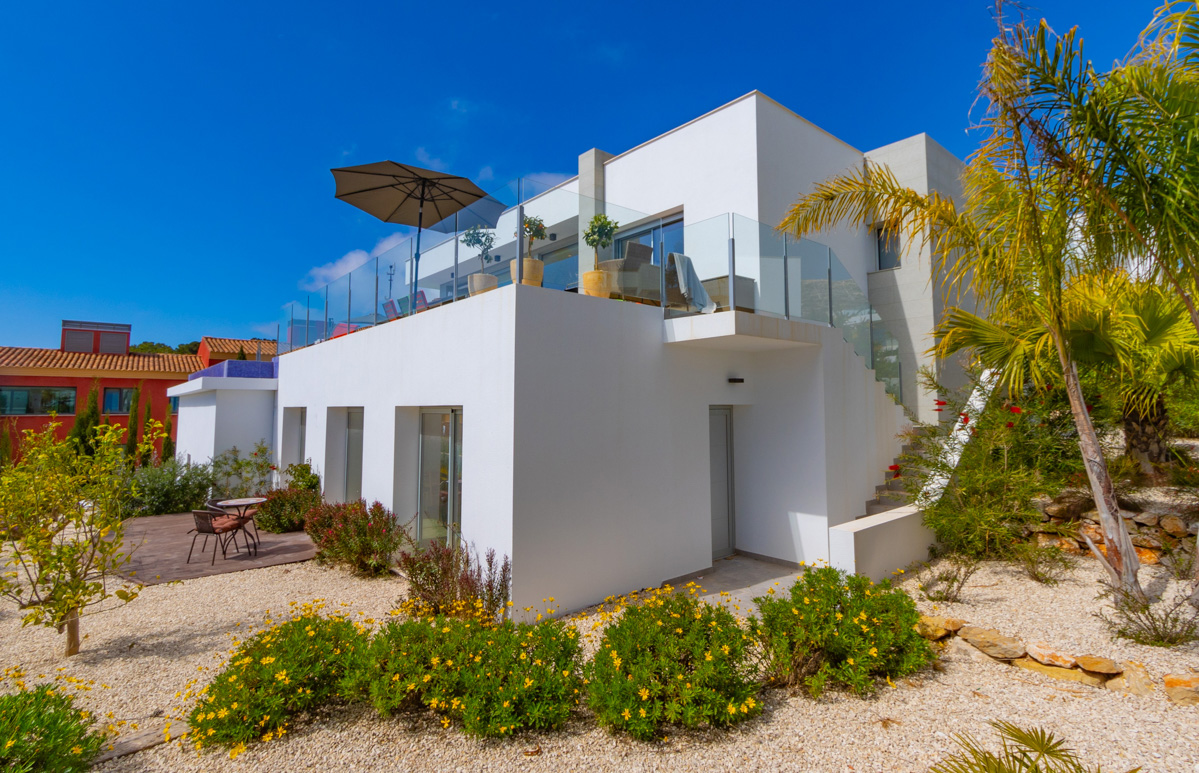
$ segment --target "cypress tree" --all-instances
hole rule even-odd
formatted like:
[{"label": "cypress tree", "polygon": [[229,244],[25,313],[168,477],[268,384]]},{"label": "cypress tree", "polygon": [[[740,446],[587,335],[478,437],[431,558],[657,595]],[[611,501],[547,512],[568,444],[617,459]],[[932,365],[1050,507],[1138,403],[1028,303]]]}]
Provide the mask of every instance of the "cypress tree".
[{"label": "cypress tree", "polygon": [[162,461],[168,461],[173,460],[175,456],[175,447],[174,442],[171,436],[173,427],[170,405],[168,400],[164,429],[165,436],[162,442]]},{"label": "cypress tree", "polygon": [[94,381],[87,398],[84,410],[76,414],[74,425],[68,434],[68,438],[75,444],[77,451],[90,456],[94,453],[95,435],[95,428],[102,422],[99,407],[99,383]]},{"label": "cypress tree", "polygon": [[11,431],[10,430],[11,422],[6,420],[0,420],[0,469],[10,464],[13,458],[13,447]]},{"label": "cypress tree", "polygon": [[247,358],[244,347],[244,345],[239,347],[239,351],[236,359],[245,361]]},{"label": "cypress tree", "polygon": [[[142,438],[149,438],[152,436],[151,427],[152,415],[151,411],[152,405],[151,400],[148,394],[145,404],[144,419],[142,425]],[[141,462],[142,466],[150,465],[153,460],[153,445],[151,444],[142,455]]]},{"label": "cypress tree", "polygon": [[139,381],[138,386],[134,388],[129,408],[127,426],[127,436],[125,448],[127,456],[131,459],[135,458],[137,451],[137,439],[138,435],[137,426],[139,413],[140,391],[141,385]]}]

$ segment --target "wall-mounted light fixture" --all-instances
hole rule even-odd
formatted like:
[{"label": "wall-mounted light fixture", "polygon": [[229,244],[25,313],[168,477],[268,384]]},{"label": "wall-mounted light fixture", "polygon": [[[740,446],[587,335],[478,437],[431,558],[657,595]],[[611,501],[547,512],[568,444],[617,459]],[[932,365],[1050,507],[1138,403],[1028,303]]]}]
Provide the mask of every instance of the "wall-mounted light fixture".
[{"label": "wall-mounted light fixture", "polygon": [[728,383],[733,384],[740,384],[744,383],[745,379],[740,377],[728,377]]},{"label": "wall-mounted light fixture", "polygon": [[549,241],[556,241],[557,235],[556,233],[551,232],[548,236]]}]

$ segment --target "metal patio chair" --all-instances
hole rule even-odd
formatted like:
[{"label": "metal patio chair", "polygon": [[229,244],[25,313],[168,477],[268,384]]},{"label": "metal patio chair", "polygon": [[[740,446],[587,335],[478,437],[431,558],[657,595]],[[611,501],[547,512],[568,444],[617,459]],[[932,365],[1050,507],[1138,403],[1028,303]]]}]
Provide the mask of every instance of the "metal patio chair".
[{"label": "metal patio chair", "polygon": [[186,563],[190,563],[196,539],[201,535],[205,537],[202,547],[202,554],[206,549],[208,537],[215,537],[214,549],[211,564],[215,565],[216,552],[219,546],[223,559],[227,558],[227,548],[231,542],[239,553],[240,549],[236,542],[236,534],[241,531],[247,546],[247,552],[250,551],[249,537],[244,528],[244,521],[234,516],[218,513],[208,510],[192,510],[195,527],[187,533],[194,533]]}]

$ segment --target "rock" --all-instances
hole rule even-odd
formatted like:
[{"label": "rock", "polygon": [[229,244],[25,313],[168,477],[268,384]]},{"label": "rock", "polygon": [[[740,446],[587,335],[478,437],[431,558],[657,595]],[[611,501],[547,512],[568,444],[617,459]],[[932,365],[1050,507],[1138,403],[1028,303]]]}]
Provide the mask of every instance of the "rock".
[{"label": "rock", "polygon": [[1089,673],[1076,669],[1069,669],[1043,664],[1031,658],[1020,658],[1012,661],[1012,665],[1044,674],[1053,678],[1077,682],[1100,688],[1107,681],[1107,677]]},{"label": "rock", "polygon": [[1159,514],[1155,512],[1144,512],[1133,515],[1133,519],[1136,523],[1148,526],[1157,526],[1159,519]]},{"label": "rock", "polygon": [[1046,513],[1046,508],[1051,505],[1053,501],[1052,498],[1044,494],[1040,494],[1031,498],[1031,503],[1041,516],[1041,520],[1048,520],[1049,517]]},{"label": "rock", "polygon": [[1064,668],[1073,668],[1076,664],[1075,658],[1054,649],[1048,644],[1043,641],[1027,645],[1027,655],[1033,659],[1043,664]]},{"label": "rock", "polygon": [[[1140,561],[1141,565],[1146,566],[1156,565],[1160,563],[1160,557],[1158,553],[1152,550],[1134,546],[1134,550]],[[1097,548],[1101,554],[1106,555],[1106,545],[1097,545]]]},{"label": "rock", "polygon": [[1024,644],[1015,638],[1006,636],[995,630],[966,625],[958,631],[959,636],[982,652],[991,657],[1002,660],[1010,660],[1022,657],[1026,651]]},{"label": "rock", "polygon": [[967,623],[961,619],[922,615],[916,625],[917,632],[926,639],[937,640],[945,637],[957,631]]},{"label": "rock", "polygon": [[1188,534],[1195,536],[1199,536],[1199,521],[1195,521],[1190,524],[1188,528]]},{"label": "rock", "polygon": [[1165,516],[1160,519],[1159,524],[1160,528],[1172,536],[1179,538],[1187,536],[1188,532],[1188,528],[1186,523],[1183,519],[1176,515],[1171,514]]},{"label": "rock", "polygon": [[1117,494],[1117,505],[1122,510],[1138,512],[1145,510],[1148,503],[1134,494],[1126,495],[1121,495]]},{"label": "rock", "polygon": [[1091,672],[1111,675],[1120,674],[1123,670],[1121,666],[1113,660],[1103,657],[1091,655],[1083,655],[1076,658],[1077,665],[1084,670]]},{"label": "rock", "polygon": [[942,652],[942,657],[950,662],[963,661],[969,661],[983,663],[996,664],[996,661],[958,637],[948,639]]},{"label": "rock", "polygon": [[1097,525],[1085,523],[1079,529],[1080,538],[1083,535],[1090,538],[1093,543],[1100,546],[1104,541],[1102,529]]},{"label": "rock", "polygon": [[1131,536],[1132,543],[1136,547],[1159,550],[1162,548],[1162,540],[1156,529],[1148,529],[1137,532]]},{"label": "rock", "polygon": [[1077,544],[1074,540],[1058,535],[1060,534],[1036,533],[1036,543],[1040,547],[1057,547],[1065,552],[1074,553],[1080,552]]},{"label": "rock", "polygon": [[1148,696],[1152,694],[1153,686],[1152,680],[1142,663],[1134,661],[1126,661],[1121,664],[1123,668],[1123,672],[1106,682],[1105,686],[1109,689],[1127,694],[1142,696]]},{"label": "rock", "polygon": [[1188,674],[1172,674],[1164,676],[1163,683],[1169,700],[1180,705],[1199,705],[1199,673],[1192,673]]},{"label": "rock", "polygon": [[1051,517],[1065,517],[1068,513],[1068,508],[1063,504],[1054,503],[1046,506],[1041,514]]}]

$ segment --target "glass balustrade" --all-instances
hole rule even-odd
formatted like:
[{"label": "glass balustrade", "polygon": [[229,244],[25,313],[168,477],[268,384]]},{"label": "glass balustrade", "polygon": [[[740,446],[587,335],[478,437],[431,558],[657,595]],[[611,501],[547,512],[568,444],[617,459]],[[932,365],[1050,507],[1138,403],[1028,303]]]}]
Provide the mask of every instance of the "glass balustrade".
[{"label": "glass balustrade", "polygon": [[[278,343],[281,354],[459,300],[518,281],[526,273],[517,256],[538,259],[540,266],[529,263],[530,277],[540,268],[542,288],[579,293],[581,271],[603,270],[610,297],[662,307],[665,318],[735,310],[835,326],[893,397],[901,398],[900,346],[836,253],[824,244],[779,233],[773,226],[728,212],[694,220],[684,212],[653,215],[579,195],[574,184],[523,179],[497,187],[489,196],[422,230],[419,257],[414,235],[384,250],[322,288],[284,305]],[[610,243],[598,248],[587,245],[584,236],[594,216],[601,213],[617,225]],[[544,226],[517,233],[522,213],[527,224]]]}]

